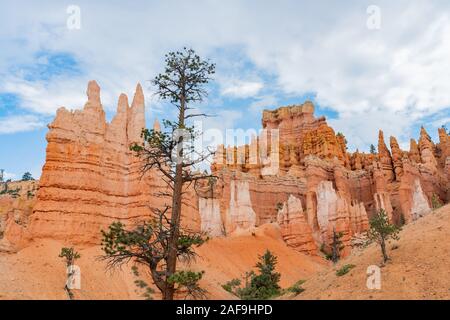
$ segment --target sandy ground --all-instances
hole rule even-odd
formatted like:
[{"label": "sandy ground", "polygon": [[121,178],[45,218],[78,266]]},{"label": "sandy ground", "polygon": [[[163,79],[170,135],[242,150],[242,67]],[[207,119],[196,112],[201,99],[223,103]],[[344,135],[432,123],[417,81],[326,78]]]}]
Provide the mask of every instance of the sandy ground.
[{"label": "sandy ground", "polygon": [[226,238],[218,238],[210,240],[207,244],[199,248],[198,252],[200,256],[195,266],[200,270],[206,270],[205,277],[205,284],[212,297],[219,298],[233,297],[222,289],[221,285],[234,278],[238,278],[243,279],[244,274],[252,269],[258,260],[258,255],[261,255],[268,249],[278,257],[277,272],[281,273],[281,278],[280,285],[285,288],[290,286],[299,280],[308,278],[327,267],[328,263],[321,258],[317,257],[311,257],[300,253],[288,247],[282,239],[279,230],[277,226],[273,224],[268,224],[256,229],[254,233],[250,232],[246,232]]},{"label": "sandy ground", "polygon": [[[282,275],[281,282],[283,286],[289,286],[300,279],[305,279],[324,269],[325,263],[319,258],[312,258],[299,253],[286,246],[280,236],[278,228],[273,225],[264,225],[253,232],[247,232],[224,239],[213,239],[198,249],[199,258],[190,268],[194,270],[206,270],[205,276],[200,285],[208,290],[210,299],[231,299],[236,298],[221,288],[221,284],[233,278],[240,277],[255,265],[258,254],[262,254],[267,249],[271,250],[279,258],[278,270]],[[64,287],[66,277],[64,263],[58,256],[61,248],[68,245],[56,241],[44,240],[35,243],[15,254],[0,253],[0,299],[68,299]],[[131,272],[131,265],[111,272],[105,270],[105,263],[97,258],[102,254],[100,247],[76,247],[82,257],[76,262],[81,270],[81,290],[73,290],[76,299],[141,299],[141,291],[138,291],[134,283],[135,278]]]},{"label": "sandy ground", "polygon": [[[66,275],[64,261],[58,257],[61,249],[65,245],[56,241],[46,240],[35,243],[16,254],[0,254],[0,299],[68,299],[64,289]],[[96,260],[101,253],[99,246],[89,248],[76,248],[81,253],[81,257],[76,264],[81,268],[81,290],[73,290],[77,298],[86,299],[130,299],[139,297],[135,292],[134,279],[128,268],[111,273],[105,271],[104,262]]]},{"label": "sandy ground", "polygon": [[[383,266],[379,247],[372,245],[365,249],[354,253],[333,267],[309,279],[303,286],[306,290],[295,298],[300,299],[450,299],[450,204],[412,223],[405,226],[400,234],[400,240],[391,242],[388,247],[391,260]],[[371,265],[381,266],[381,290],[369,290],[366,285],[367,279],[367,268]],[[344,276],[338,277],[334,272],[345,264],[353,264],[357,266]],[[394,245],[398,246],[398,249],[391,250]]]},{"label": "sandy ground", "polygon": [[[285,288],[302,279],[307,280],[303,287],[306,291],[295,297],[287,296],[281,298],[288,299],[450,299],[450,204],[404,227],[400,235],[400,240],[392,242],[387,246],[392,260],[385,265],[381,264],[381,252],[375,244],[357,251],[334,266],[318,257],[315,258],[301,254],[286,246],[281,238],[278,227],[273,224],[264,225],[251,232],[245,232],[224,238],[212,239],[197,250],[199,257],[190,268],[194,270],[206,270],[201,286],[209,291],[209,299],[231,299],[236,298],[221,288],[222,284],[233,278],[240,278],[255,265],[258,256],[268,249],[278,257],[277,271],[281,273],[281,285]],[[69,245],[51,240],[43,240],[35,243],[15,254],[0,253],[0,299],[68,299],[63,288],[66,278],[64,262],[58,256],[61,248]],[[103,253],[99,246],[75,248],[81,253],[81,257],[77,262],[81,269],[81,290],[74,290],[76,299],[141,299],[141,292],[136,289],[130,265],[111,272],[105,270],[105,263],[97,258]],[[381,290],[369,290],[366,285],[367,277],[367,268],[373,264],[381,267]],[[345,264],[354,264],[355,268],[340,278],[334,273]]]}]

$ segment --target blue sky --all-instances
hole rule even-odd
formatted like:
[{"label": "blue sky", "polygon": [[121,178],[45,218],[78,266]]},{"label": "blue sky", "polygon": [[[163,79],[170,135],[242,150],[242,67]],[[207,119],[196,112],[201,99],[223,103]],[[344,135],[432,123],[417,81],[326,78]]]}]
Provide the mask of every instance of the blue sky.
[{"label": "blue sky", "polygon": [[[316,116],[325,115],[334,129],[346,134],[350,150],[368,150],[370,143],[376,144],[378,129],[384,129],[386,138],[395,135],[403,148],[407,148],[410,137],[418,138],[419,126],[424,125],[435,141],[437,128],[450,123],[450,3],[446,1],[377,1],[375,14],[371,7],[373,1],[326,1],[304,2],[284,0],[280,1],[227,1],[199,0],[194,3],[173,0],[169,1],[136,1],[125,6],[120,1],[71,1],[27,1],[2,3],[0,13],[0,166],[13,178],[19,178],[26,170],[38,177],[45,159],[47,123],[51,122],[58,107],[80,108],[84,105],[87,81],[96,79],[102,90],[102,101],[109,119],[113,116],[119,94],[124,91],[131,99],[136,83],[141,82],[145,90],[148,122],[172,116],[169,107],[155,98],[147,81],[161,71],[164,53],[187,46],[193,48],[201,55],[217,63],[217,73],[210,87],[210,96],[202,107],[218,116],[205,121],[205,127],[223,130],[229,128],[260,129],[261,110],[311,100],[316,104]],[[74,11],[67,9],[74,3],[79,10],[80,29],[69,29],[67,23],[72,21]],[[372,21],[377,21],[376,28],[369,28]]]}]

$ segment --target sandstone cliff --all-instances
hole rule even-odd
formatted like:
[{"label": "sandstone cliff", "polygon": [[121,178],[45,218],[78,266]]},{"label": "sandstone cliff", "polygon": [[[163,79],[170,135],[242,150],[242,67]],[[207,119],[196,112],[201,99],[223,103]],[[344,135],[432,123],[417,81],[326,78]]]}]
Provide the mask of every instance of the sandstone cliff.
[{"label": "sandstone cliff", "polygon": [[[378,153],[348,152],[345,135],[334,131],[323,117],[315,118],[313,103],[307,101],[302,105],[290,106],[263,112],[262,119],[263,133],[251,138],[250,144],[242,146],[219,146],[211,169],[218,178],[213,184],[188,189],[183,208],[183,223],[191,229],[200,230],[215,237],[224,237],[234,233],[244,232],[267,223],[279,223],[284,241],[297,250],[312,255],[318,254],[319,249],[329,250],[334,231],[343,233],[344,255],[351,251],[352,239],[365,232],[371,215],[377,210],[384,209],[393,223],[401,224],[415,220],[431,211],[431,198],[435,195],[444,203],[449,201],[450,161],[450,138],[445,130],[439,130],[439,143],[435,144],[423,127],[418,142],[412,139],[409,151],[401,150],[395,137],[389,137],[390,150],[386,145],[383,132],[379,132]],[[117,220],[129,225],[151,217],[151,207],[162,206],[165,200],[155,195],[164,185],[157,172],[141,173],[143,163],[128,149],[132,143],[141,142],[140,132],[145,126],[145,108],[142,87],[138,85],[130,107],[126,94],[120,95],[116,114],[110,124],[106,120],[100,97],[100,87],[92,80],[87,89],[88,100],[82,110],[69,111],[63,107],[59,109],[54,120],[49,126],[47,152],[35,204],[20,224],[10,217],[2,223],[3,233],[8,245],[22,247],[32,239],[49,238],[74,243],[98,244],[101,230]],[[159,123],[155,121],[154,127],[160,131]]]},{"label": "sandstone cliff", "polygon": [[[59,109],[53,122],[48,125],[46,161],[42,171],[36,203],[24,226],[13,228],[22,230],[7,235],[14,239],[10,241],[20,247],[30,239],[47,238],[61,240],[74,244],[84,243],[91,244],[98,244],[101,236],[101,230],[106,228],[113,222],[118,220],[129,226],[152,216],[152,207],[162,207],[166,200],[155,195],[165,186],[157,171],[142,173],[142,162],[130,149],[130,145],[142,142],[141,132],[145,126],[145,111],[144,96],[141,86],[138,84],[130,107],[126,94],[121,94],[118,101],[117,112],[110,123],[107,123],[100,97],[100,88],[95,81],[90,81],[87,90],[88,100],[82,110],[70,111],[63,107]],[[190,227],[199,229],[197,202],[188,202],[184,207],[184,214],[189,214],[189,219],[185,219]]]},{"label": "sandstone cliff", "polygon": [[[379,132],[378,153],[368,154],[357,152],[351,153],[347,151],[346,140],[342,133],[336,133],[327,123],[325,117],[315,118],[313,103],[307,102],[302,105],[283,107],[273,111],[264,111],[262,122],[264,130],[259,137],[253,137],[250,145],[230,147],[219,146],[212,169],[222,182],[215,186],[213,194],[200,196],[200,201],[211,205],[200,207],[200,216],[210,222],[204,231],[214,230],[213,235],[225,235],[238,229],[255,227],[269,222],[278,221],[285,241],[297,250],[310,254],[317,254],[317,248],[328,249],[334,232],[343,232],[344,254],[349,254],[351,247],[351,239],[367,230],[370,217],[376,210],[384,209],[393,223],[401,224],[412,221],[431,211],[431,198],[435,195],[444,203],[449,201],[449,137],[445,130],[439,130],[440,143],[436,146],[422,127],[418,144],[412,139],[410,152],[401,150],[395,137],[389,138],[390,150],[386,145],[383,132]],[[275,134],[277,139],[272,139]]]},{"label": "sandstone cliff", "polygon": [[39,187],[38,181],[35,180],[31,181],[20,181],[4,182],[0,183],[0,251],[10,251],[13,248],[24,244],[20,242],[22,231],[27,225],[29,218],[36,203],[36,194]]}]

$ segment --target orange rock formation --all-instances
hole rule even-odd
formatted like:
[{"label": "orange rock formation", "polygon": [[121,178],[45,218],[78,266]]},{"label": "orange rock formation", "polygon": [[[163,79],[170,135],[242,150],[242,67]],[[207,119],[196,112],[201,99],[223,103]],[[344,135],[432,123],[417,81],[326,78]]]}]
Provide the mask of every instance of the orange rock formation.
[{"label": "orange rock formation", "polygon": [[[107,228],[113,221],[120,221],[125,224],[132,224],[150,217],[152,213],[151,208],[162,206],[165,200],[155,195],[164,184],[156,171],[142,175],[142,162],[130,149],[130,144],[142,142],[141,132],[145,125],[145,115],[144,96],[141,86],[137,85],[133,100],[129,107],[127,95],[121,94],[118,101],[117,112],[111,122],[107,124],[100,98],[100,89],[96,81],[90,81],[87,90],[88,101],[82,110],[70,111],[63,107],[59,109],[53,122],[49,124],[47,154],[40,181],[36,204],[25,226],[16,226],[21,232],[16,231],[12,237],[17,239],[9,241],[24,245],[28,239],[49,238],[75,243],[98,244],[101,236],[101,230]],[[184,214],[190,214],[189,226],[198,229],[197,206],[195,201],[184,206]]]},{"label": "orange rock formation", "polygon": [[[263,112],[262,125],[265,130],[259,137],[252,137],[249,145],[241,146],[219,147],[211,169],[218,179],[213,183],[190,190],[183,208],[184,223],[193,229],[199,229],[216,237],[223,237],[233,233],[252,229],[267,223],[278,223],[283,238],[287,244],[299,251],[312,255],[317,254],[319,248],[329,249],[334,232],[341,232],[345,255],[351,250],[352,238],[367,230],[369,218],[376,210],[384,209],[393,222],[400,223],[412,221],[430,212],[432,195],[438,196],[442,202],[450,201],[450,137],[444,129],[439,129],[439,144],[434,144],[423,127],[418,142],[412,139],[409,152],[401,150],[395,137],[389,138],[390,150],[386,147],[383,132],[379,131],[378,154],[348,153],[344,134],[333,131],[324,117],[314,118],[314,105],[307,101],[302,105],[290,106]],[[49,125],[47,155],[33,212],[20,226],[11,219],[3,223],[8,225],[3,237],[11,243],[22,244],[31,239],[50,238],[75,243],[99,244],[100,230],[117,220],[130,225],[151,216],[150,207],[160,206],[164,200],[154,195],[164,185],[156,172],[149,172],[141,177],[142,162],[129,149],[130,144],[141,141],[140,132],[145,126],[143,89],[138,85],[131,106],[123,93],[119,98],[117,113],[110,124],[106,122],[100,98],[100,90],[96,82],[90,82],[87,90],[88,100],[82,110],[70,111],[60,107],[53,122]],[[160,130],[159,124],[155,122],[155,129]]]},{"label": "orange rock formation", "polygon": [[[208,201],[215,204],[214,210],[206,206],[200,207],[200,216],[221,225],[223,231],[215,234],[226,234],[244,226],[240,223],[234,223],[236,212],[248,228],[278,220],[285,241],[297,250],[310,254],[317,254],[317,248],[330,246],[333,232],[343,232],[342,240],[345,247],[344,254],[350,251],[351,238],[367,230],[369,217],[377,210],[384,209],[395,224],[412,221],[430,212],[431,198],[435,193],[443,202],[449,201],[449,137],[443,128],[439,130],[440,144],[435,146],[423,127],[418,144],[412,139],[410,152],[401,150],[395,137],[390,137],[390,151],[385,143],[383,132],[379,131],[378,154],[347,153],[346,140],[342,133],[336,134],[323,117],[315,118],[313,103],[307,102],[303,105],[283,107],[273,111],[263,111],[263,129],[278,129],[279,146],[263,145],[271,138],[253,138],[251,145],[236,147],[219,147],[212,169],[223,183],[215,188],[216,196],[209,195]],[[209,224],[208,228],[218,230]],[[278,164],[274,169],[273,160]]]}]

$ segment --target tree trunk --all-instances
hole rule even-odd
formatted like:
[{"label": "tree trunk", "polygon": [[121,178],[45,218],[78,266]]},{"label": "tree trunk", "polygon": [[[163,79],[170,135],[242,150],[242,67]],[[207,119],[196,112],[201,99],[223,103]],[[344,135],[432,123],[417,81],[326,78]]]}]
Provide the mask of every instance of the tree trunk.
[{"label": "tree trunk", "polygon": [[[163,297],[164,300],[173,300],[175,291],[173,284],[167,283],[167,278],[174,274],[176,272],[177,252],[177,246],[179,235],[179,231],[181,219],[182,194],[183,180],[183,162],[178,160],[176,165],[172,203],[171,226],[172,230],[169,242],[169,246],[167,264],[166,287]],[[179,116],[178,129],[184,129],[184,117],[185,105],[184,98],[182,98]],[[177,148],[182,148],[177,150],[177,157],[184,157],[183,156],[183,134],[179,138],[180,140]]]},{"label": "tree trunk", "polygon": [[333,231],[333,235],[332,252],[332,259],[333,263],[337,263],[339,259],[339,250],[338,246],[339,246],[338,242],[338,238],[336,233],[337,232]]},{"label": "tree trunk", "polygon": [[[179,232],[181,213],[181,209],[182,177],[182,164],[178,164],[176,167],[176,171],[174,187],[173,195],[172,208],[172,214],[171,218],[172,230],[171,237],[169,241],[169,248],[167,264],[167,277],[169,277],[176,272],[177,248],[177,244],[179,236]],[[174,292],[174,288],[173,284],[167,283],[166,288],[163,299],[166,300],[173,300]]]},{"label": "tree trunk", "polygon": [[385,240],[383,237],[381,240],[381,248],[383,256],[384,262],[388,262],[387,261],[389,258],[386,251]]}]

